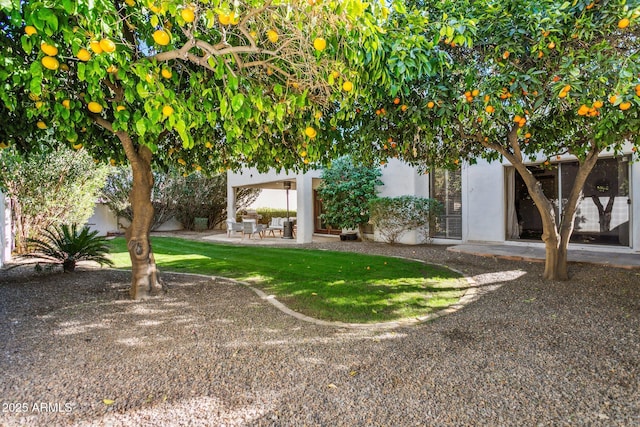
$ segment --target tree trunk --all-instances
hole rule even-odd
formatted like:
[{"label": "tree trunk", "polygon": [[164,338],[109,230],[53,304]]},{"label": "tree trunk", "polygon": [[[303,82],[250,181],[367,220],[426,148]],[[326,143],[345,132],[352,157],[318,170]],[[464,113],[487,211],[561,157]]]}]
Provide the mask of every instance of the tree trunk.
[{"label": "tree trunk", "polygon": [[563,208],[563,215],[558,225],[556,221],[556,217],[554,205],[543,192],[541,184],[527,168],[524,164],[523,157],[517,137],[518,127],[513,126],[507,137],[513,151],[507,150],[503,145],[480,142],[486,147],[497,151],[510,161],[525,182],[528,192],[535,204],[541,217],[543,228],[542,240],[545,244],[545,266],[543,278],[549,280],[568,280],[567,252],[569,240],[573,231],[577,207],[582,197],[582,192],[587,178],[596,164],[600,150],[595,144],[591,144],[591,148],[584,160],[579,163],[579,168],[568,199]]},{"label": "tree trunk", "polygon": [[13,218],[12,224],[13,228],[14,237],[15,251],[18,254],[23,254],[27,252],[26,241],[26,236],[25,223],[24,218],[22,214],[22,208],[17,198],[12,196],[10,199],[11,211]]},{"label": "tree trunk", "polygon": [[568,276],[567,253],[569,241],[574,229],[578,206],[583,196],[584,185],[589,175],[595,166],[598,160],[599,150],[594,147],[587,155],[584,161],[580,162],[572,188],[568,198],[564,206],[562,218],[560,224],[560,243],[558,255],[556,279],[563,280],[568,280]]},{"label": "tree trunk", "polygon": [[152,152],[145,146],[140,146],[132,156],[128,149],[127,154],[131,164],[133,179],[132,188],[130,194],[130,201],[133,213],[131,225],[127,229],[125,235],[132,265],[132,282],[130,294],[133,299],[143,299],[157,295],[163,290],[158,274],[149,236],[154,216],[154,210],[151,200],[151,195],[153,184],[153,176],[151,168]]},{"label": "tree trunk", "polygon": [[543,227],[542,239],[545,244],[545,267],[543,278],[550,280],[568,280],[568,245],[574,226],[578,206],[582,197],[582,191],[587,178],[597,162],[599,151],[594,148],[580,164],[569,196],[563,207],[563,213],[559,224],[556,224],[556,218],[554,206],[543,192],[539,182],[522,163],[514,166],[521,175],[534,202],[541,216]]},{"label": "tree trunk", "polygon": [[591,196],[594,203],[598,209],[599,218],[599,222],[600,232],[606,232],[610,231],[611,216],[615,198],[613,195],[609,196],[609,200],[607,203],[606,207],[603,206],[598,196],[594,194]]}]

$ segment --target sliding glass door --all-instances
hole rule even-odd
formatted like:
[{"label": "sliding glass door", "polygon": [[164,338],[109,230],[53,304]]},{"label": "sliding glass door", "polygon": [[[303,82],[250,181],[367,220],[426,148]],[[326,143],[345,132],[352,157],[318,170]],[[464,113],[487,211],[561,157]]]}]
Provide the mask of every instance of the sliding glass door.
[{"label": "sliding glass door", "polygon": [[[571,242],[593,244],[629,246],[629,225],[630,211],[629,186],[629,165],[627,157],[600,159],[585,184],[575,220]],[[516,239],[539,240],[542,234],[542,222],[537,209],[530,197],[523,180],[512,168],[507,168],[507,239]],[[548,167],[532,166],[528,168],[541,183],[544,193],[554,203],[557,219],[562,215],[562,208],[568,197],[578,169],[578,162],[563,162]]]}]

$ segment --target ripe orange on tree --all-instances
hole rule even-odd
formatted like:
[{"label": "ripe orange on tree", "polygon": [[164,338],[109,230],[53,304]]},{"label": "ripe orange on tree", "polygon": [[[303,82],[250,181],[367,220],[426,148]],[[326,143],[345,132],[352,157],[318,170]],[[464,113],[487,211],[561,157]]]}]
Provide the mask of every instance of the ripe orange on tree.
[{"label": "ripe orange on tree", "polygon": [[46,55],[51,56],[56,56],[58,53],[58,48],[52,45],[50,45],[46,43],[42,43],[41,45],[41,49]]},{"label": "ripe orange on tree", "polygon": [[76,56],[77,56],[77,58],[84,62],[86,62],[90,60],[91,58],[91,53],[87,50],[83,48],[81,48],[78,52]]},{"label": "ripe orange on tree", "polygon": [[230,14],[221,13],[218,15],[218,19],[221,25],[228,25],[231,23],[232,19]]},{"label": "ripe orange on tree", "polygon": [[152,36],[157,45],[165,46],[168,45],[170,41],[170,37],[168,33],[164,30],[163,29],[159,29],[154,32]]},{"label": "ripe orange on tree", "polygon": [[162,108],[162,112],[163,116],[167,117],[171,116],[174,112],[174,110],[171,106],[167,105],[166,105]]},{"label": "ripe orange on tree", "polygon": [[188,7],[181,10],[181,16],[184,20],[185,22],[190,23],[194,21],[195,19],[195,14],[192,8]]},{"label": "ripe orange on tree", "polygon": [[116,46],[114,42],[107,38],[103,38],[105,39],[100,40],[99,45],[105,53],[112,53],[116,50]]},{"label": "ripe orange on tree", "polygon": [[90,111],[97,114],[101,112],[103,109],[102,105],[94,101],[92,101],[88,103],[87,107],[89,110]]},{"label": "ripe orange on tree", "polygon": [[57,59],[51,56],[44,56],[41,61],[42,65],[46,68],[54,71],[58,69],[59,67],[59,63]]},{"label": "ripe orange on tree", "polygon": [[305,130],[305,135],[312,139],[316,137],[317,133],[317,132],[314,128],[309,126]]},{"label": "ripe orange on tree", "polygon": [[90,49],[96,54],[100,54],[103,53],[103,50],[101,46],[99,41],[91,41],[89,45]]}]

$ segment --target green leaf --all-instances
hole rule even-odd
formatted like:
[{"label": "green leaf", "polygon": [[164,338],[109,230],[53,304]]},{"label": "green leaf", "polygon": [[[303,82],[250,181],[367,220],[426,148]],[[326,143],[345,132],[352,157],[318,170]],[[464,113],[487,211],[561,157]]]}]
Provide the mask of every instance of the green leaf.
[{"label": "green leaf", "polygon": [[40,77],[36,77],[31,80],[30,85],[30,92],[34,93],[36,95],[41,95],[42,93],[42,78]]},{"label": "green leaf", "polygon": [[228,87],[230,90],[234,92],[238,90],[238,79],[237,77],[233,75],[229,75],[228,78]]},{"label": "green leaf", "polygon": [[29,55],[32,51],[33,47],[30,36],[24,35],[21,38],[21,42],[23,50]]},{"label": "green leaf", "polygon": [[222,116],[225,116],[228,110],[228,102],[226,98],[222,98],[220,102],[220,112]]},{"label": "green leaf", "polygon": [[57,32],[58,26],[58,20],[57,16],[53,13],[51,9],[43,7],[38,10],[37,15],[40,20],[46,22],[50,29]]},{"label": "green leaf", "polygon": [[74,8],[75,10],[72,0],[62,0],[62,3],[65,10],[68,14],[70,14],[74,13]]},{"label": "green leaf", "polygon": [[136,122],[136,129],[138,133],[140,136],[144,136],[145,133],[147,128],[146,127],[145,120],[143,117]]},{"label": "green leaf", "polygon": [[84,62],[79,62],[77,65],[77,72],[78,78],[80,81],[84,81],[85,80],[85,76],[86,66]]},{"label": "green leaf", "polygon": [[239,111],[242,107],[244,103],[245,98],[243,94],[241,93],[237,93],[232,99],[232,108],[234,112],[235,112]]},{"label": "green leaf", "polygon": [[276,117],[279,122],[281,122],[283,119],[285,115],[286,111],[286,106],[283,104],[281,103],[276,106]]}]

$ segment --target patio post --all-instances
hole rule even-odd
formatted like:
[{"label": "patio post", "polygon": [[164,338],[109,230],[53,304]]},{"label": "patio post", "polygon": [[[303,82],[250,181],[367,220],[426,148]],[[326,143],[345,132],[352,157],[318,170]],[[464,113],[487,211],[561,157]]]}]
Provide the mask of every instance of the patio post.
[{"label": "patio post", "polygon": [[313,238],[314,228],[313,184],[312,179],[312,173],[298,174],[296,178],[297,202],[297,231],[296,233],[297,243],[311,243]]},{"label": "patio post", "polygon": [[235,221],[236,217],[236,188],[228,184],[227,189],[227,219]]}]

